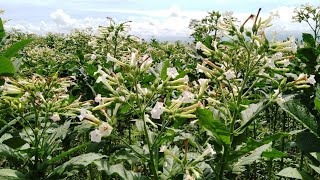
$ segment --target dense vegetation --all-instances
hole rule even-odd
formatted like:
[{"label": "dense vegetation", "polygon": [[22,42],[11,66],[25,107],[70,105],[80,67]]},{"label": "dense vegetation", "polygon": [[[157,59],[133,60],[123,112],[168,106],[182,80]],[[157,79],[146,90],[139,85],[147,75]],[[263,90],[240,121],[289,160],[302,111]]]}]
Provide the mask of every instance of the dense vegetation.
[{"label": "dense vegetation", "polygon": [[304,179],[320,179],[320,117],[320,90],[318,86],[320,61],[319,31],[320,27],[320,7],[304,5],[295,10],[294,21],[308,23],[313,34],[303,33],[301,44],[293,36],[281,42],[275,38],[269,40],[265,33],[276,14],[271,14],[268,19],[260,19],[260,10],[246,19],[237,19],[230,13],[211,12],[201,20],[191,20],[190,26],[194,40],[191,44],[160,42],[156,39],[146,42],[128,33],[129,22],[117,23],[111,19],[108,27],[99,27],[97,34],[89,30],[76,30],[69,34],[49,34],[42,36],[15,31],[5,32],[2,21],[0,27],[0,179],[194,179],[283,179],[287,178]]}]

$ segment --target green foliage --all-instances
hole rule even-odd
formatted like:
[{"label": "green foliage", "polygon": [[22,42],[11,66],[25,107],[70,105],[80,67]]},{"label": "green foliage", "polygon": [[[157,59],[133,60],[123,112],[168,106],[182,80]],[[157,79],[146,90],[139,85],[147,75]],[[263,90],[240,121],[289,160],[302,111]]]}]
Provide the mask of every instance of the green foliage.
[{"label": "green foliage", "polygon": [[212,111],[205,109],[197,109],[197,116],[199,120],[199,124],[203,127],[209,130],[214,136],[217,140],[220,145],[224,145],[229,146],[230,144],[230,133],[226,126],[221,122],[219,120],[215,120]]}]

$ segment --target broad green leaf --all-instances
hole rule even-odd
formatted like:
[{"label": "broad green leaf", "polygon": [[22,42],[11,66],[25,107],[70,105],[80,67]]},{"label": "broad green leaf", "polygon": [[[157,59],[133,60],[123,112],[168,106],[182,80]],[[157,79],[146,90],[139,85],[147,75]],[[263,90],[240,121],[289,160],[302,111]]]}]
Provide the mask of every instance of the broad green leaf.
[{"label": "broad green leaf", "polygon": [[275,158],[281,158],[287,156],[287,154],[278,150],[274,148],[271,149],[266,151],[262,153],[262,157],[264,157],[268,159],[269,160],[271,160]]},{"label": "broad green leaf", "polygon": [[64,139],[66,136],[68,132],[70,125],[71,121],[66,121],[64,124],[54,129],[50,136],[50,138],[49,138],[51,142],[53,142],[57,139]]},{"label": "broad green leaf", "polygon": [[32,41],[32,39],[24,39],[26,40],[22,40],[12,45],[7,49],[6,49],[2,55],[3,56],[9,58],[7,59],[11,59],[18,51],[22,49]]},{"label": "broad green leaf", "polygon": [[82,144],[80,145],[68,150],[69,151],[66,151],[55,157],[42,164],[42,166],[45,166],[53,164],[69,155],[80,150],[81,149],[89,145],[90,145],[91,142],[86,142],[88,143]]},{"label": "broad green leaf", "polygon": [[304,172],[298,170],[298,169],[290,167],[288,167],[282,170],[278,173],[275,175],[289,178],[301,179],[304,180],[308,180],[315,179],[311,177],[311,176]]},{"label": "broad green leaf", "polygon": [[314,102],[315,104],[315,106],[320,113],[320,99],[319,98],[315,98]]},{"label": "broad green leaf", "polygon": [[239,150],[233,152],[229,157],[229,161],[233,161],[234,162],[238,160],[241,157],[252,151],[261,146],[265,144],[267,144],[271,142],[276,141],[284,137],[286,137],[295,133],[276,133],[276,134],[269,136],[265,137],[262,139],[258,141],[251,138],[248,139],[243,147],[240,147]]},{"label": "broad green leaf", "polygon": [[105,157],[107,156],[95,153],[86,153],[88,154],[83,154],[72,158],[68,161],[57,167],[48,175],[47,179],[62,179],[76,174],[77,173],[82,169],[95,161],[96,161]]},{"label": "broad green leaf", "polygon": [[233,166],[233,172],[241,172],[245,170],[245,165],[249,165],[258,160],[259,160],[263,152],[264,152],[271,148],[272,144],[271,141],[270,143],[263,145],[250,152],[239,159]]},{"label": "broad green leaf", "polygon": [[310,167],[319,174],[320,174],[320,167],[315,166],[311,164],[309,164]]},{"label": "broad green leaf", "polygon": [[302,35],[304,43],[306,44],[306,47],[313,47],[311,48],[315,47],[315,40],[313,36],[311,34],[307,33],[303,33]]},{"label": "broad green leaf", "polygon": [[25,175],[19,171],[11,169],[0,169],[0,179],[3,180],[26,180]]},{"label": "broad green leaf", "polygon": [[207,129],[214,135],[217,140],[218,138],[218,143],[223,144],[230,145],[230,134],[229,130],[225,125],[225,124],[218,120],[214,119],[213,112],[210,110],[206,109],[202,109],[198,108],[196,112],[199,120],[199,124],[206,129]]},{"label": "broad green leaf", "polygon": [[0,41],[4,38],[5,34],[5,32],[2,19],[0,17]]},{"label": "broad green leaf", "polygon": [[[173,157],[169,155],[165,155],[164,160],[166,162],[162,163],[164,164],[163,168],[163,172],[160,176],[161,179],[173,179],[170,177],[173,177],[178,174],[181,170],[181,166]],[[179,148],[176,146],[174,146],[174,148],[170,150],[173,156],[174,155],[175,157],[179,157]]]},{"label": "broad green leaf", "polygon": [[278,102],[279,106],[290,115],[295,119],[298,121],[312,132],[319,137],[319,125],[316,120],[315,118],[304,105],[301,104],[298,99],[295,99],[294,96],[288,96],[284,98],[284,102]]},{"label": "broad green leaf", "polygon": [[4,143],[2,142],[13,137],[11,134],[7,133],[6,133],[2,135],[0,139],[0,143]]},{"label": "broad green leaf", "polygon": [[22,162],[24,159],[22,155],[18,152],[8,146],[4,144],[0,143],[0,157],[3,158],[10,160],[12,162]]},{"label": "broad green leaf", "polygon": [[15,72],[15,69],[13,63],[6,57],[0,56],[0,76],[13,76]]},{"label": "broad green leaf", "polygon": [[316,50],[313,48],[301,48],[297,50],[297,58],[298,58],[303,62],[309,67],[313,67],[317,65],[317,55],[318,57]]},{"label": "broad green leaf", "polygon": [[320,152],[320,138],[315,135],[314,133],[306,132],[301,132],[303,133],[299,133],[296,138],[296,143],[300,150],[302,150],[304,152]]},{"label": "broad green leaf", "polygon": [[167,70],[169,66],[170,65],[169,60],[167,60],[163,62],[163,65],[160,76],[162,80],[165,80],[167,77]]},{"label": "broad green leaf", "polygon": [[107,175],[111,176],[112,175],[116,174],[122,178],[127,180],[144,179],[149,179],[145,177],[143,177],[139,174],[132,171],[130,171],[126,170],[124,166],[122,164],[110,165],[108,161],[104,159],[103,159],[101,160],[94,161],[94,163],[99,171],[103,171],[107,173]]}]

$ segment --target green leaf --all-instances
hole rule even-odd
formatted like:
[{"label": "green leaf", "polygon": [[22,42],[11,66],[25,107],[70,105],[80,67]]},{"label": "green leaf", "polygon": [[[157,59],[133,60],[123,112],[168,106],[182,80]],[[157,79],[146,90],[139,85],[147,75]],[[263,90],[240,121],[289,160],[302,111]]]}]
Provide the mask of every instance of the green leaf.
[{"label": "green leaf", "polygon": [[310,167],[319,174],[320,174],[320,167],[315,166],[311,164],[309,164]]},{"label": "green leaf", "polygon": [[149,179],[145,177],[143,177],[139,174],[135,173],[136,172],[126,170],[124,166],[122,164],[110,165],[107,160],[103,159],[101,160],[94,161],[94,163],[99,171],[103,171],[107,173],[107,175],[111,176],[112,175],[116,174],[122,178],[127,180],[144,179]]},{"label": "green leaf", "polygon": [[281,158],[287,156],[287,154],[278,150],[274,148],[270,149],[272,150],[268,150],[262,153],[262,157],[264,157],[268,159],[269,160],[271,160],[275,158]]},{"label": "green leaf", "polygon": [[304,152],[320,152],[320,141],[319,137],[317,137],[314,133],[306,132],[301,132],[303,133],[299,133],[296,138],[296,143],[300,150],[302,150]]},{"label": "green leaf", "polygon": [[271,148],[272,144],[271,141],[270,143],[263,145],[250,152],[250,153],[245,155],[236,162],[233,166],[233,172],[241,172],[245,170],[245,165],[249,165],[258,160],[259,160],[263,152],[264,152]]},{"label": "green leaf", "polygon": [[6,145],[1,143],[0,146],[0,157],[5,158],[11,161],[12,162],[23,162],[24,158],[21,154],[13,149]]},{"label": "green leaf", "polygon": [[290,115],[295,119],[298,121],[312,132],[319,137],[319,125],[316,120],[315,118],[304,105],[301,104],[298,99],[294,98],[294,96],[288,96],[284,98],[284,102],[278,102],[279,106]]},{"label": "green leaf", "polygon": [[306,180],[315,179],[311,177],[311,176],[304,172],[298,170],[298,169],[290,167],[288,167],[282,170],[278,173],[275,175],[279,176],[291,178]]},{"label": "green leaf", "polygon": [[315,47],[315,40],[313,36],[311,34],[307,33],[303,33],[302,35],[304,43],[306,44],[306,47],[313,47],[311,48]]},{"label": "green leaf", "polygon": [[0,56],[0,76],[13,76],[15,72],[15,69],[13,63],[6,57]]},{"label": "green leaf", "polygon": [[100,154],[94,153],[86,153],[88,154],[83,154],[72,158],[68,161],[57,167],[48,175],[47,179],[51,179],[53,180],[57,179],[61,179],[72,176],[79,172],[79,170],[80,170],[97,160],[104,158],[105,156]]},{"label": "green leaf", "polygon": [[83,148],[91,144],[91,142],[86,142],[88,143],[82,144],[80,145],[68,150],[69,151],[66,151],[55,157],[49,160],[43,164],[41,165],[43,166],[47,166],[53,164],[58,161],[75,152],[78,151]]},{"label": "green leaf", "polygon": [[26,178],[24,174],[19,171],[11,169],[0,169],[0,179],[3,180],[25,180]]},{"label": "green leaf", "polygon": [[32,41],[32,39],[24,39],[26,40],[22,40],[12,45],[7,49],[6,49],[2,55],[5,57],[8,57],[6,58],[11,59],[18,51],[22,49]]},{"label": "green leaf", "polygon": [[258,141],[251,138],[248,139],[243,147],[239,148],[239,150],[235,151],[231,154],[229,156],[229,161],[237,161],[240,157],[244,156],[248,153],[265,144],[267,144],[271,142],[276,141],[284,137],[286,137],[290,135],[295,134],[290,132],[291,133],[277,133],[273,135],[265,137],[262,139]]},{"label": "green leaf", "polygon": [[214,119],[213,112],[210,110],[206,109],[202,109],[198,108],[196,112],[199,120],[199,124],[206,129],[207,129],[214,135],[217,140],[218,138],[218,143],[221,145],[225,144],[226,145],[230,145],[230,133],[225,124],[218,120]]},{"label": "green leaf", "polygon": [[68,132],[70,125],[71,121],[66,121],[64,124],[54,129],[50,136],[50,138],[49,138],[51,142],[53,142],[57,139],[64,139],[66,136]]},{"label": "green leaf", "polygon": [[0,42],[5,36],[5,32],[2,20],[0,17]]},{"label": "green leaf", "polygon": [[163,62],[163,65],[160,76],[162,80],[165,80],[167,77],[167,70],[170,64],[169,65],[169,60],[167,60]]}]

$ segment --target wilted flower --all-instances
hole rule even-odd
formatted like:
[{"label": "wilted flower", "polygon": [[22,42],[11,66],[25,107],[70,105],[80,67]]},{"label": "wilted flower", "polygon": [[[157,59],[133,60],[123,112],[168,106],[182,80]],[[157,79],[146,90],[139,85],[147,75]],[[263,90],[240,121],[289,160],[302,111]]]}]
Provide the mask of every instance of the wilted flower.
[{"label": "wilted flower", "polygon": [[113,129],[112,126],[108,125],[110,124],[106,122],[104,122],[100,124],[99,128],[99,132],[101,135],[102,136],[109,136],[111,133]]},{"label": "wilted flower", "polygon": [[175,77],[179,75],[179,74],[176,69],[177,68],[172,67],[174,68],[167,68],[167,76],[169,76],[169,77],[174,79]]},{"label": "wilted flower", "polygon": [[52,120],[55,122],[56,122],[61,120],[59,114],[57,112],[53,113],[53,115],[49,118]]},{"label": "wilted flower", "polygon": [[165,108],[162,106],[165,105],[161,102],[157,102],[153,109],[152,109],[151,113],[151,117],[154,119],[160,119],[160,115],[164,112]]},{"label": "wilted flower", "polygon": [[91,141],[99,143],[101,141],[102,135],[101,135],[99,130],[97,129],[94,130],[90,132],[90,137]]}]

